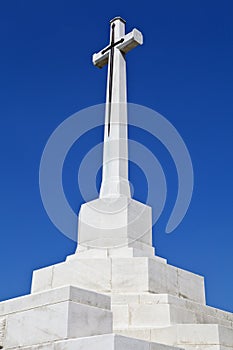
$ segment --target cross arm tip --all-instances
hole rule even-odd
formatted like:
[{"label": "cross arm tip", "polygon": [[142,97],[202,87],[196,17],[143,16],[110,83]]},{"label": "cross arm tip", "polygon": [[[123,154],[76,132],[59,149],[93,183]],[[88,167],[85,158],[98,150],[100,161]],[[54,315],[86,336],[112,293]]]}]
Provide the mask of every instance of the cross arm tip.
[{"label": "cross arm tip", "polygon": [[92,56],[92,61],[95,66],[99,68],[101,68],[105,66],[108,62],[108,53],[106,54],[102,54],[102,52],[98,52],[100,53],[94,53]]},{"label": "cross arm tip", "polygon": [[142,45],[143,43],[143,36],[141,32],[138,29],[134,28],[133,30],[124,37],[124,41],[118,47],[122,52],[126,53],[128,52],[139,45]]},{"label": "cross arm tip", "polygon": [[143,35],[138,29],[134,28],[132,32],[133,32],[133,36],[135,40],[138,44],[138,45],[142,45],[143,43]]}]

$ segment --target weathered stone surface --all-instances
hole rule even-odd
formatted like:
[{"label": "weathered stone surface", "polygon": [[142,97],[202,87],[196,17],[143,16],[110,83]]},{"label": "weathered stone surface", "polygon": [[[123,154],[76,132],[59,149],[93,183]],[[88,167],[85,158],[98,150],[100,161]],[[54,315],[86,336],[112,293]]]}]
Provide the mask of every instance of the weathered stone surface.
[{"label": "weathered stone surface", "polygon": [[[26,347],[19,348],[25,350],[180,350],[176,347],[166,346],[162,344],[146,342],[146,341],[135,339],[113,334],[105,334],[107,335],[102,335],[75,339],[71,339],[52,342]],[[13,347],[12,350],[18,349],[18,347]]]},{"label": "weathered stone surface", "polygon": [[6,318],[4,317],[0,317],[0,348],[4,347],[3,346],[3,342],[5,337],[6,321]]},{"label": "weathered stone surface", "polygon": [[[55,288],[63,285],[70,284],[83,288],[105,293],[126,292],[124,293],[136,292],[166,293],[183,298],[198,302],[205,305],[204,278],[194,274],[177,268],[165,263],[156,258],[141,257],[125,258],[97,258],[81,259],[75,258],[53,266],[51,274],[51,267],[35,271],[33,275],[32,292],[35,292],[51,288]],[[47,284],[41,284],[40,272]]]},{"label": "weathered stone surface", "polygon": [[[99,247],[103,248],[107,248],[114,253],[114,248],[134,247],[138,250],[138,243],[144,243],[141,247],[141,255],[150,256],[153,251],[152,246],[152,216],[150,207],[125,196],[120,196],[122,197],[111,199],[112,198],[98,199],[82,205],[79,215],[78,232],[78,241],[80,246],[87,247],[95,249]],[[142,249],[147,246],[147,249]]]},{"label": "weathered stone surface", "polygon": [[0,316],[5,315],[7,325],[3,340],[3,347],[7,349],[46,343],[69,338],[90,336],[95,335],[110,333],[112,332],[112,314],[109,309],[110,305],[109,297],[92,292],[69,286],[19,298],[0,303]]},{"label": "weathered stone surface", "polygon": [[176,325],[162,329],[155,329],[151,330],[151,340],[155,339],[160,342],[172,345],[179,345],[185,347],[186,344],[195,345],[199,345],[201,349],[201,345],[219,345],[228,347],[233,349],[233,329],[218,325],[200,325],[195,324],[191,325]]},{"label": "weathered stone surface", "polygon": [[84,304],[108,310],[111,308],[110,303],[110,299],[108,296],[99,294],[92,291],[86,290],[69,285],[57,288],[23,296],[5,301],[0,302],[0,316],[7,315],[13,313],[28,310],[26,309],[38,308],[38,307],[61,302],[66,301],[72,301],[77,303]]},{"label": "weathered stone surface", "polygon": [[199,324],[217,324],[232,328],[233,328],[233,314],[226,312],[201,304],[192,301],[166,294],[140,293],[142,294],[128,293],[129,294],[122,293],[120,294],[112,294],[111,298],[112,300],[113,319],[114,329],[136,327],[154,327],[169,326],[175,324]]},{"label": "weathered stone surface", "polygon": [[124,258],[137,257],[141,257],[145,256],[156,258],[158,261],[166,263],[166,259],[157,256],[155,257],[155,249],[150,245],[143,243],[139,241],[130,242],[128,239],[126,246],[121,247],[121,246],[116,247],[112,248],[105,248],[101,247],[97,248],[92,248],[88,246],[78,246],[76,253],[67,257],[66,261],[77,259],[94,258],[98,258],[119,257]]},{"label": "weathered stone surface", "polygon": [[[37,292],[51,288],[54,288],[69,284],[83,288],[98,291],[106,292],[111,290],[111,259],[94,259],[76,259],[68,261],[64,263],[57,264],[53,266],[53,272],[51,275],[50,267],[34,271],[33,273],[32,288],[32,293]],[[44,277],[46,274],[45,280],[49,280],[46,286],[40,284],[41,278],[40,276],[41,270]]]},{"label": "weathered stone surface", "polygon": [[156,342],[172,346],[177,346],[187,350],[190,349],[190,346],[196,346],[196,350],[197,349],[203,350],[208,348],[212,349],[211,346],[218,346],[220,350],[227,346],[227,350],[233,349],[233,329],[218,325],[214,324],[183,324],[162,328],[164,327],[142,329],[138,328],[131,328],[123,330],[119,330],[115,331],[119,334],[122,334],[126,336],[136,338],[143,339],[147,341]]}]

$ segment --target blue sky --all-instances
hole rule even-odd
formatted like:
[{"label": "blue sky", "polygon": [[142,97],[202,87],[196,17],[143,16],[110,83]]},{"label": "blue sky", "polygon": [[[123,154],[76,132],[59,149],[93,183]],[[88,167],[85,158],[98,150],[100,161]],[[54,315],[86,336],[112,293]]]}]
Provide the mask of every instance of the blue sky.
[{"label": "blue sky", "polygon": [[[65,118],[86,107],[105,102],[106,69],[99,70],[91,64],[91,55],[107,44],[109,32],[108,20],[120,14],[127,22],[127,32],[136,26],[144,33],[144,45],[128,54],[128,100],[154,109],[167,118],[181,134],[188,148],[193,162],[195,181],[193,197],[189,210],[180,226],[170,235],[165,234],[165,227],[174,202],[177,189],[177,181],[174,165],[161,144],[144,133],[131,129],[132,137],[144,144],[156,154],[167,177],[168,196],[164,212],[154,228],[154,242],[157,254],[167,258],[169,263],[205,276],[206,280],[207,303],[233,312],[233,232],[232,228],[233,206],[232,166],[233,132],[233,21],[233,2],[229,0],[218,1],[182,0],[144,1],[139,4],[119,0],[115,3],[104,0],[100,2],[62,1],[57,0],[34,2],[26,0],[0,2],[0,42],[1,48],[0,63],[1,77],[0,81],[1,153],[1,192],[0,239],[1,255],[0,274],[1,278],[0,301],[28,293],[30,288],[32,270],[62,261],[75,250],[75,244],[59,232],[50,221],[43,207],[40,197],[38,181],[40,158],[47,140],[52,132]],[[81,159],[80,148],[83,153],[102,139],[102,130],[97,129],[76,144],[64,167],[64,185],[69,201],[77,212],[82,200],[75,181],[76,170]],[[142,186],[140,170],[131,165],[131,179],[135,186],[137,199],[143,200],[146,187]]]}]

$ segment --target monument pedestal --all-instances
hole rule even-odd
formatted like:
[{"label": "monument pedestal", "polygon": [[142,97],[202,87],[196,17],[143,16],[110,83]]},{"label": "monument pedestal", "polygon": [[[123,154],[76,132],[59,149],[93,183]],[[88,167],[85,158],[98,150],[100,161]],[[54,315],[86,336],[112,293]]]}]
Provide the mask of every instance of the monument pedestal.
[{"label": "monument pedestal", "polygon": [[233,314],[207,306],[205,301],[204,278],[200,276],[167,264],[166,260],[158,257],[122,257],[122,251],[119,257],[93,258],[91,253],[95,254],[96,250],[91,248],[89,251],[77,253],[69,257],[66,262],[36,271],[33,275],[32,292],[54,288],[72,281],[73,285],[99,292],[111,297],[111,310],[113,314],[113,332],[125,336],[146,341],[150,344],[154,342],[189,350],[194,349],[209,350],[215,349],[228,350],[233,349]]},{"label": "monument pedestal", "polygon": [[[65,262],[35,271],[33,275],[31,295],[0,303],[0,344],[4,349],[59,350],[110,350],[146,350],[159,349],[163,350],[180,348],[188,350],[192,349],[209,350],[233,350],[233,314],[210,307],[205,304],[204,279],[202,277],[167,264],[166,260],[156,257],[115,257],[97,258],[83,257],[81,253],[76,253]],[[87,253],[91,256],[92,249]]]},{"label": "monument pedestal", "polygon": [[98,249],[102,250],[107,249],[109,254],[112,255],[111,252],[120,252],[120,248],[124,248],[129,247],[134,248],[135,254],[139,254],[143,256],[153,256],[152,239],[152,218],[151,207],[143,204],[126,196],[117,196],[119,197],[101,198],[97,199],[82,205],[79,213],[78,226],[78,251],[82,250]]}]

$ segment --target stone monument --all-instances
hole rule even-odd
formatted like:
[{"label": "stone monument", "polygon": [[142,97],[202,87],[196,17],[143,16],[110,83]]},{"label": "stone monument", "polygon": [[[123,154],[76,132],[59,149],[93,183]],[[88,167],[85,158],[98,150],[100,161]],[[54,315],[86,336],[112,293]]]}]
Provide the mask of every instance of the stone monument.
[{"label": "stone monument", "polygon": [[207,306],[205,300],[204,278],[168,264],[166,260],[154,255],[152,244],[151,217],[151,208],[131,198],[128,176],[126,68],[125,56],[128,51],[143,43],[142,34],[136,29],[125,35],[125,21],[119,17],[111,20],[110,45],[93,56],[93,63],[100,68],[108,63],[107,98],[106,103],[102,184],[99,198],[82,206],[78,217],[78,247],[76,253],[67,257],[65,262],[44,268],[33,272],[31,294],[0,303],[0,349],[42,350],[167,350],[172,349],[229,350],[233,349],[233,314]]}]

